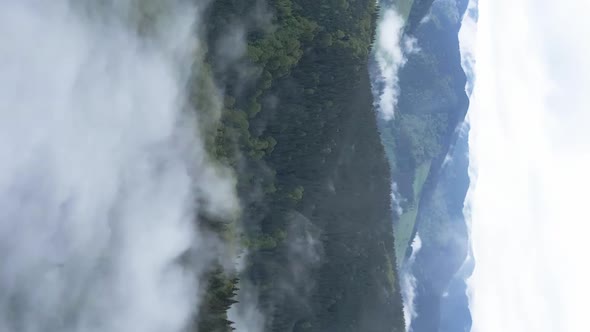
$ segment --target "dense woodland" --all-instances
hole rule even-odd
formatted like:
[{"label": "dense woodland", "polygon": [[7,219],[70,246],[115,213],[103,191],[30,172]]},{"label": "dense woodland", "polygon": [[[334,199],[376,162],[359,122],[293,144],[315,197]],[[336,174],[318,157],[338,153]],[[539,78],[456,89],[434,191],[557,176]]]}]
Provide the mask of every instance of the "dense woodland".
[{"label": "dense woodland", "polygon": [[[237,176],[242,212],[239,220],[216,220],[204,215],[208,227],[223,235],[240,230],[240,245],[247,249],[246,268],[238,275],[229,275],[221,269],[212,272],[200,316],[194,325],[202,332],[219,332],[233,330],[226,311],[236,301],[240,301],[239,288],[255,290],[257,304],[265,319],[264,331],[378,332],[404,330],[402,303],[397,278],[390,196],[390,172],[377,129],[367,66],[378,11],[373,0],[269,0],[265,2],[250,0],[215,0],[206,11],[206,49],[199,55],[200,71],[193,79],[194,101],[198,109],[208,108],[206,104],[222,103],[221,125],[204,127],[210,135],[209,150],[218,161],[230,166]],[[224,92],[218,99],[209,96],[207,87],[212,84]],[[248,41],[243,46],[231,37],[237,35]]]},{"label": "dense woodland", "polygon": [[[466,253],[461,238],[463,226],[456,217],[462,206],[455,206],[465,194],[440,191],[448,181],[440,178],[445,157],[453,151],[468,105],[457,40],[458,16],[433,0],[416,0],[411,3],[404,35],[418,37],[421,52],[410,55],[399,76],[401,89],[395,119],[375,121],[368,64],[379,10],[371,0],[276,0],[258,1],[216,0],[207,9],[206,50],[198,55],[203,68],[195,79],[195,103],[223,104],[220,126],[204,126],[209,133],[211,154],[222,163],[231,166],[237,176],[242,213],[238,220],[208,220],[208,226],[228,238],[240,233],[238,246],[246,248],[246,268],[237,275],[231,275],[221,269],[212,272],[197,324],[199,331],[230,331],[233,327],[227,316],[227,309],[237,301],[244,301],[238,289],[254,292],[254,303],[264,316],[264,331],[403,331],[404,322],[396,268],[403,263],[409,243],[419,227],[424,246],[414,272],[422,286],[418,292],[418,309],[427,317],[414,324],[415,330],[428,331],[439,325],[440,297]],[[403,215],[393,215],[390,194],[391,179],[396,182]],[[209,84],[224,92],[216,100],[207,94]],[[395,244],[391,223],[410,225],[402,231],[398,227]],[[457,10],[465,11],[466,2],[459,0]],[[377,88],[379,79],[371,68]],[[464,181],[457,188],[466,189]]]}]

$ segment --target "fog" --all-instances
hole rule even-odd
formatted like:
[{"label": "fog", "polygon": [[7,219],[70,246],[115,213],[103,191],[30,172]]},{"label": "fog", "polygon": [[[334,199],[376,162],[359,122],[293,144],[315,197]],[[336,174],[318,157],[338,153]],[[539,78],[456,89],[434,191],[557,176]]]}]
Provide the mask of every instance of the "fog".
[{"label": "fog", "polygon": [[411,321],[419,316],[415,305],[417,281],[415,276],[413,275],[412,270],[417,256],[422,247],[422,242],[418,232],[413,240],[411,245],[412,251],[411,255],[407,262],[404,265],[400,272],[401,280],[400,282],[401,286],[401,290],[404,306],[404,318],[406,331],[411,331]]},{"label": "fog", "polygon": [[[0,2],[0,105],[0,249],[0,331],[90,331],[113,332],[118,331],[175,332],[184,328],[199,306],[200,276],[220,253],[218,240],[196,228],[197,214],[229,216],[235,213],[237,205],[231,177],[207,159],[197,129],[198,118],[186,104],[185,91],[192,55],[199,47],[193,36],[198,24],[198,8],[187,7],[174,0],[158,7],[156,2],[121,1],[96,5],[77,4],[73,9],[70,1],[6,0]],[[191,258],[189,264],[180,264],[181,255]]]},{"label": "fog", "polygon": [[[398,74],[401,67],[405,64],[406,60],[404,52],[404,46],[411,51],[416,51],[417,47],[414,39],[408,39],[403,42],[403,30],[405,23],[404,19],[398,14],[396,8],[385,8],[381,10],[381,17],[379,18],[374,47],[374,54],[379,77],[374,77],[375,104],[378,112],[381,117],[386,120],[391,120],[394,116],[400,91]],[[379,84],[379,89],[375,88]]]}]

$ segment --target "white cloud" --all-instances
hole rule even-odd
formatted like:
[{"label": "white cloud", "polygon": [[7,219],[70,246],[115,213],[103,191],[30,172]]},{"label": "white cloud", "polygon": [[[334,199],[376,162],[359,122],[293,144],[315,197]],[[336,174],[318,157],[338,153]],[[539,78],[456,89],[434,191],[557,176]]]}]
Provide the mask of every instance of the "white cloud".
[{"label": "white cloud", "polygon": [[[141,332],[182,331],[198,305],[199,276],[219,254],[212,238],[194,229],[196,203],[202,212],[231,213],[236,206],[232,179],[208,163],[201,140],[196,135],[196,121],[183,115],[185,78],[192,57],[195,10],[176,6],[179,2],[166,2],[172,17],[165,17],[150,41],[142,39],[113,13],[105,3],[86,12],[81,2],[71,9],[69,0],[5,0],[0,2],[0,201],[0,331]],[[187,252],[194,261],[189,266],[180,266],[179,257]],[[116,1],[116,6],[128,7],[131,1]]]},{"label": "white cloud", "polygon": [[265,320],[263,313],[258,309],[258,291],[254,286],[247,282],[241,280],[237,299],[239,302],[231,306],[228,312],[228,317],[230,321],[234,322],[235,331],[240,332],[259,332],[264,330]]},{"label": "white cloud", "polygon": [[473,89],[474,79],[474,68],[476,61],[476,47],[477,25],[477,0],[470,0],[466,11],[463,17],[459,34],[461,58],[462,66],[467,76],[466,92],[471,95]]},{"label": "white cloud", "polygon": [[590,22],[585,17],[590,8],[587,1],[566,0],[557,2],[548,0],[480,0],[477,45],[476,83],[469,116],[471,127],[470,139],[472,187],[470,191],[472,243],[476,266],[469,283],[474,332],[496,332],[549,331],[580,332],[587,331],[587,300],[590,296],[590,268],[587,257],[590,247],[586,190],[590,187],[590,102],[587,95],[590,90]]},{"label": "white cloud", "polygon": [[401,289],[404,306],[404,315],[406,331],[411,331],[411,324],[412,320],[418,317],[418,313],[416,309],[415,304],[417,281],[415,276],[413,275],[412,270],[416,257],[422,247],[422,242],[418,233],[417,233],[412,243],[412,253],[401,273]]},{"label": "white cloud", "polygon": [[406,39],[405,43],[402,42],[402,36],[405,23],[401,16],[393,9],[384,9],[377,28],[377,35],[375,45],[375,57],[381,77],[380,82],[383,86],[376,97],[377,110],[384,119],[389,120],[393,118],[399,94],[398,77],[398,70],[405,64],[406,60],[403,48],[404,43],[412,51],[417,49],[416,43],[410,39]]},{"label": "white cloud", "polygon": [[421,50],[415,37],[408,36],[404,36],[403,41],[404,53],[407,54],[415,54],[420,52]]},{"label": "white cloud", "polygon": [[[402,205],[406,200],[400,193],[398,189],[398,185],[396,182],[392,182],[391,191],[391,195],[393,210],[397,215],[397,216],[401,216],[403,214],[403,210]],[[399,265],[402,262],[398,262]]]}]

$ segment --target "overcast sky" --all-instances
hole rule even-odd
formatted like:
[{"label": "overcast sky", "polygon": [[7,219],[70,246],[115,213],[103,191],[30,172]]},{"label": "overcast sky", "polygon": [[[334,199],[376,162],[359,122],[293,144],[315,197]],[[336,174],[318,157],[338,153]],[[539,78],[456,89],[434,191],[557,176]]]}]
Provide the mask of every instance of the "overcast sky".
[{"label": "overcast sky", "polygon": [[472,128],[470,137],[472,186],[469,196],[472,208],[472,238],[477,269],[470,281],[470,303],[474,321],[473,332],[547,332],[588,332],[587,302],[590,297],[590,218],[588,214],[590,199],[586,193],[590,184],[590,22],[586,17],[590,7],[590,2],[582,0],[480,0],[478,31],[476,42],[476,83],[469,116]]}]

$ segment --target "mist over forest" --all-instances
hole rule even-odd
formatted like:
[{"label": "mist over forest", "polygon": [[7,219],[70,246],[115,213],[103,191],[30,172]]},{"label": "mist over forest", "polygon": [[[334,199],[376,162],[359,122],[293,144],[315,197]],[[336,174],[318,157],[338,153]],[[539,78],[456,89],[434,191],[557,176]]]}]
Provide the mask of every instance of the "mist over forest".
[{"label": "mist over forest", "polygon": [[463,0],[150,0],[69,1],[5,0],[0,3],[0,156],[0,331],[15,332],[144,332],[445,332],[470,331],[471,319],[466,282],[474,268],[465,200],[470,185],[467,111],[473,83],[473,62],[459,38],[466,18],[476,21],[476,4]]}]

